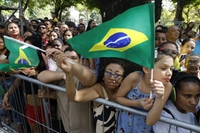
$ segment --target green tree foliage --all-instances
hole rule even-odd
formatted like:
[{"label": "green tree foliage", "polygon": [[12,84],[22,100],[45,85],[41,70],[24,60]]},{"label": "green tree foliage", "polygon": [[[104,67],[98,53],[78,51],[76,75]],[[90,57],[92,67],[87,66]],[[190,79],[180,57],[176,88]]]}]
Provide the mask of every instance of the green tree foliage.
[{"label": "green tree foliage", "polygon": [[7,8],[17,9],[16,10],[18,9],[18,4],[12,2],[8,0],[0,0],[0,6],[2,6],[1,11],[1,15],[0,15],[2,19],[2,16],[8,16],[6,15],[10,16],[15,10],[4,10]]},{"label": "green tree foliage", "polygon": [[101,18],[100,12],[98,8],[94,6],[89,5],[91,6],[89,7],[88,8],[87,4],[77,4],[76,8],[79,12],[79,19],[83,19],[85,24],[87,24],[87,22],[91,19],[93,19],[96,23],[98,25],[102,23]]},{"label": "green tree foliage", "polygon": [[[22,2],[23,11],[27,10],[30,12],[34,12],[33,8],[37,7],[40,9],[42,9],[48,5],[52,5],[54,10],[53,10],[59,18],[65,14],[61,14],[69,7],[74,6],[78,3],[80,3],[85,5],[89,8],[87,9],[93,9],[94,7],[99,9],[102,16],[102,20],[105,21],[109,20],[128,9],[132,7],[144,4],[149,2],[152,0],[67,0],[69,1],[63,0],[21,0]],[[156,21],[159,20],[161,13],[162,8],[161,6],[162,0],[156,0],[155,3]],[[13,4],[14,3],[18,3],[18,0],[11,0]]]},{"label": "green tree foliage", "polygon": [[[22,9],[24,13],[27,9],[30,12],[34,12],[34,8],[37,7],[39,9],[43,9],[49,5],[52,5],[54,8],[53,13],[54,11],[60,20],[63,12],[64,11],[69,7],[74,6],[78,3],[82,3],[84,1],[82,0],[67,0],[69,1],[63,0],[21,0],[22,4]],[[19,0],[10,0],[10,3],[14,4],[12,3],[18,4],[19,2]],[[2,1],[4,0],[0,0]],[[50,10],[49,11],[50,13]]]},{"label": "green tree foliage", "polygon": [[166,9],[165,7],[162,11],[162,13],[160,19],[158,23],[164,25],[168,26],[173,25],[173,20],[175,16],[175,8],[171,7]]},{"label": "green tree foliage", "polygon": [[57,15],[60,20],[62,16],[62,12],[67,8],[72,7],[70,6],[75,6],[76,4],[81,2],[81,0],[67,0],[69,1],[63,0],[53,0],[53,4],[55,5],[55,11],[54,11],[56,15],[56,17]]},{"label": "green tree foliage", "polygon": [[[103,22],[111,19],[117,15],[132,7],[144,4],[149,2],[152,0],[108,0],[85,0],[85,1],[89,7],[95,7],[99,8],[101,13]],[[161,18],[160,17],[162,9],[161,3],[162,5],[162,0],[155,0],[155,21],[157,21]]]},{"label": "green tree foliage", "polygon": [[184,9],[183,10],[183,16],[185,21],[183,22],[189,23],[191,21],[196,22],[200,22],[200,1],[198,1],[189,5],[186,5]]},{"label": "green tree foliage", "polygon": [[193,3],[199,2],[199,0],[172,0],[172,2],[177,3],[176,13],[174,21],[175,20],[180,21],[184,21],[183,17],[183,13],[182,15],[184,7],[187,5],[189,5]]}]

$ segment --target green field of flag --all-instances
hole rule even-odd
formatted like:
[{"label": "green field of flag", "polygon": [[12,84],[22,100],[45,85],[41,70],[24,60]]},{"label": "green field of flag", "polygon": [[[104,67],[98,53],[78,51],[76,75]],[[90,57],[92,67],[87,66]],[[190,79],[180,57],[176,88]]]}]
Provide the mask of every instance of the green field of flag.
[{"label": "green field of flag", "polygon": [[91,30],[84,33],[76,36],[71,39],[67,40],[70,44],[78,53],[87,58],[106,57],[116,57],[126,59],[136,63],[140,65],[145,66],[149,68],[154,68],[154,56],[155,42],[154,19],[154,3],[150,3],[140,6],[134,7],[117,16],[111,20],[104,23],[96,27]]}]

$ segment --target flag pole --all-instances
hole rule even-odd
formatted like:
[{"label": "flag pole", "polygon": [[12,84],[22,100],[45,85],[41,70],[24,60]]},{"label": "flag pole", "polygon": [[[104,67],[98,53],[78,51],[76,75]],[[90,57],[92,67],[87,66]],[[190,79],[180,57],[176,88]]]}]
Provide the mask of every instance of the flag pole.
[{"label": "flag pole", "polygon": [[[151,77],[150,80],[151,82],[153,82],[153,69],[151,69]],[[152,93],[154,93],[152,92],[152,88],[150,89],[150,98],[152,98]],[[157,51],[155,51],[154,56],[155,56],[154,58],[157,57]],[[155,0],[150,0],[150,3],[155,3]],[[154,31],[154,33],[156,32]],[[155,44],[155,43],[152,43]],[[155,18],[155,16],[154,17]],[[155,8],[155,7],[154,8]],[[155,21],[155,20],[154,21]],[[155,22],[154,22],[155,23]]]},{"label": "flag pole", "polygon": [[[151,69],[151,74],[150,81],[153,82],[153,69]],[[150,90],[150,96],[148,97],[152,98],[152,87]]]}]

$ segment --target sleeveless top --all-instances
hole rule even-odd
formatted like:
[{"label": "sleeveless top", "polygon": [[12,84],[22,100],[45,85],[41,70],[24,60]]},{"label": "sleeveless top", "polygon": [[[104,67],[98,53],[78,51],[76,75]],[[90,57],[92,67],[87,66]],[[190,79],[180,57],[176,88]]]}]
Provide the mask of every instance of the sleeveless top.
[{"label": "sleeveless top", "polygon": [[[118,120],[117,133],[151,133],[152,126],[150,126],[146,125],[146,116],[144,116],[136,114],[122,110],[120,110],[119,113]],[[127,98],[131,100],[138,100],[142,98],[149,98],[149,94],[147,94],[140,92],[139,88],[138,88],[142,80],[143,74],[142,72],[138,71],[141,75],[139,83],[137,84],[135,88],[131,89],[131,91],[126,95],[126,99]],[[147,111],[140,107],[136,108],[142,111]],[[155,98],[155,94],[153,94],[153,98]]]},{"label": "sleeveless top", "polygon": [[[93,110],[94,118],[94,123],[96,132],[94,133],[115,133],[116,126],[117,114],[118,116],[117,111],[117,109],[106,105],[100,104],[99,106],[94,108]],[[103,89],[104,96],[106,100],[109,100],[108,97],[107,93],[104,87],[102,85],[102,91]]]}]

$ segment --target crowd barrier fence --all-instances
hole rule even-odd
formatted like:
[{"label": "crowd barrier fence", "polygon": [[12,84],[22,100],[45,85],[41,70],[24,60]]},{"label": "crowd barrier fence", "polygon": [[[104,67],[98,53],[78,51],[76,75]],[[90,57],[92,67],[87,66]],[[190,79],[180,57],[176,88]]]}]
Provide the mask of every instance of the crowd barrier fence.
[{"label": "crowd barrier fence", "polygon": [[[30,115],[26,115],[18,109],[12,107],[11,112],[6,111],[6,117],[5,116],[1,116],[0,130],[6,133],[11,133],[9,132],[16,133],[21,132],[20,128],[21,129],[23,130],[23,133],[29,133],[34,131],[30,129],[30,127],[28,123],[27,125],[26,119],[32,120],[36,123],[38,132],[41,133],[45,132],[48,133],[57,133],[64,132],[63,129],[62,125],[60,121],[55,121],[57,122],[55,125],[54,121],[51,111],[49,102],[50,104],[50,99],[41,98],[40,101],[44,110],[44,113],[42,113],[43,118],[45,118],[46,123],[42,122],[36,120],[40,120],[38,113],[40,112],[35,112],[35,116],[38,119],[34,120],[33,119],[28,117]],[[56,85],[43,83],[35,79],[24,76],[22,75],[17,74],[13,75],[10,75],[16,78],[19,78],[23,80],[27,81],[31,83],[31,89],[33,89],[33,84],[36,84],[42,88],[47,87],[45,88],[50,88],[55,90],[65,92],[65,88]],[[173,119],[161,116],[160,121],[176,126],[181,127],[187,129],[191,131],[199,132],[200,133],[200,127],[195,125],[190,124]],[[120,104],[105,100],[105,99],[98,98],[93,101],[95,101],[101,103],[105,105],[111,106],[118,109],[122,109],[133,113],[145,116],[147,115],[147,113],[140,110],[139,110],[121,105]],[[19,99],[19,97],[23,97],[24,96],[19,96],[16,100],[14,96],[14,101],[16,105],[17,105],[21,108],[24,108],[21,106],[22,102],[17,100]],[[10,118],[12,122],[8,124],[5,119],[6,119],[8,116],[10,121]],[[16,120],[19,118],[14,118],[17,116],[21,117],[20,118],[20,120]],[[90,131],[92,133],[93,133],[92,128],[91,126]],[[25,103],[27,103],[27,99],[24,99]],[[32,100],[35,104],[37,101]],[[93,121],[89,121],[90,125]],[[25,91],[25,88],[22,90]],[[3,108],[0,109],[3,110]],[[67,132],[70,133],[70,131]]]}]

